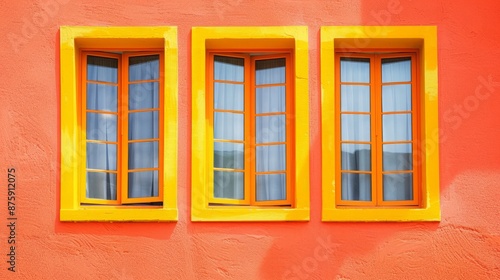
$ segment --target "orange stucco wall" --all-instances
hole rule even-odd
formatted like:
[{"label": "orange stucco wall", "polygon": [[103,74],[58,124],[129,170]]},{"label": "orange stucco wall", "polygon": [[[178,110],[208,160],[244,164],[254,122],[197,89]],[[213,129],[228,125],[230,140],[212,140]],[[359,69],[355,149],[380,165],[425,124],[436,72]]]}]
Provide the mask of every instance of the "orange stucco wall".
[{"label": "orange stucco wall", "polygon": [[[4,1],[0,13],[0,135],[0,279],[500,279],[500,228],[499,221],[500,151],[497,147],[500,139],[500,34],[500,2],[495,0],[473,1],[334,0],[284,1],[242,0],[180,1],[43,0],[39,1]],[[179,31],[179,139],[178,180],[179,222],[169,223],[59,223],[59,187],[59,29],[60,25],[175,25]],[[235,223],[191,223],[190,218],[190,122],[191,118],[190,53],[190,31],[193,26],[222,26],[226,25],[306,25],[309,29],[311,218],[309,222]],[[321,155],[319,55],[319,27],[326,25],[369,25],[437,25],[438,33],[441,205],[442,221],[437,223],[321,223]],[[16,169],[16,272],[7,271],[10,250],[7,205],[7,170],[10,166]]]}]

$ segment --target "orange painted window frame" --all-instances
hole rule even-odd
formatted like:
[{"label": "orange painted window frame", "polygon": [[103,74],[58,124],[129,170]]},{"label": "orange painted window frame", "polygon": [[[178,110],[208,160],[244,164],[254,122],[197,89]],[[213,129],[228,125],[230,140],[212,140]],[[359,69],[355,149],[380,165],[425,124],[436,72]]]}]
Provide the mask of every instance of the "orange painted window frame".
[{"label": "orange painted window frame", "polygon": [[[105,114],[116,115],[118,124],[117,137],[117,141],[110,144],[117,144],[117,170],[114,172],[103,170],[92,169],[91,171],[107,172],[117,174],[117,199],[113,200],[86,198],[86,188],[81,187],[80,194],[80,202],[88,204],[115,205],[121,205],[137,203],[163,202],[163,177],[161,171],[164,167],[164,158],[160,156],[163,152],[164,147],[163,143],[164,105],[164,97],[158,93],[159,104],[157,109],[129,110],[128,101],[129,100],[128,89],[129,85],[140,82],[145,82],[145,80],[141,80],[130,82],[128,78],[129,58],[138,56],[159,55],[159,66],[160,72],[157,80],[149,80],[146,82],[158,82],[158,89],[160,93],[164,90],[163,74],[160,70],[164,68],[164,60],[161,50],[146,49],[142,50],[135,49],[131,51],[120,50],[121,54],[120,53],[97,50],[92,50],[80,49],[81,81],[79,87],[80,90],[81,110],[82,143],[110,143],[109,141],[95,140],[90,140],[86,139],[86,113],[90,112]],[[87,56],[104,57],[117,59],[118,63],[118,80],[116,84],[118,89],[117,96],[118,100],[116,113],[112,112],[106,112],[95,110],[89,110],[86,108],[87,68]],[[128,174],[130,171],[128,167],[128,143],[146,142],[145,140],[149,142],[154,141],[158,142],[158,167],[154,168],[142,168],[137,171],[158,171],[158,196],[152,197],[128,198]],[[133,140],[128,140],[128,113],[132,111],[139,112],[157,111],[159,120],[158,123],[158,134],[159,138],[149,139]],[[80,185],[85,187],[88,167],[80,177]],[[82,159],[86,160],[86,151],[84,148]],[[110,83],[92,81],[92,83],[99,84],[108,84]]]},{"label": "orange painted window frame", "polygon": [[[225,50],[211,50],[207,51],[207,107],[209,127],[214,127],[213,117],[215,112],[234,112],[229,110],[214,109],[214,84],[216,81],[213,73],[215,56],[232,57],[244,59],[244,82],[235,82],[244,85],[244,122],[245,128],[243,141],[229,140],[217,140],[217,142],[239,143],[244,144],[244,170],[230,170],[223,168],[212,168],[212,173],[217,170],[231,172],[240,172],[244,173],[244,199],[240,200],[224,198],[216,198],[214,195],[214,184],[211,184],[209,190],[209,203],[213,205],[224,204],[224,205],[287,206],[293,206],[294,202],[294,137],[294,124],[292,120],[294,113],[294,101],[293,94],[294,90],[292,77],[293,61],[292,50],[239,50],[236,52]],[[270,143],[260,144],[255,143],[256,127],[255,117],[267,115],[285,115],[286,123],[286,141],[277,143],[286,145],[286,199],[282,200],[256,201],[255,179],[258,174],[282,174],[283,172],[271,171],[273,172],[256,172],[256,147],[268,145]],[[255,84],[255,64],[257,60],[272,59],[275,58],[284,58],[286,67],[285,74],[285,97],[285,112],[256,114],[255,110],[255,96],[256,88],[260,87]],[[207,135],[207,143],[213,143],[208,151],[207,156],[210,162],[214,162],[213,144],[216,140],[213,135],[213,129]]]},{"label": "orange painted window frame", "polygon": [[[336,206],[349,207],[382,207],[387,206],[418,207],[422,204],[420,200],[421,194],[421,165],[417,164],[419,160],[420,127],[420,104],[418,96],[419,91],[419,51],[414,49],[389,50],[381,49],[372,49],[361,52],[357,50],[351,51],[344,49],[335,52],[335,83],[336,93],[335,97],[336,147],[340,152],[342,143],[355,144],[369,144],[371,148],[371,171],[354,171],[342,170],[341,153],[336,153],[336,165],[335,176],[340,183],[342,173],[351,173],[370,174],[372,178],[371,191],[371,201],[342,200],[342,183],[337,185],[336,198]],[[412,125],[412,139],[408,141],[400,141],[382,142],[382,116],[396,113],[411,113]],[[383,201],[383,174],[399,174],[401,173],[413,173],[413,199],[402,201]],[[398,84],[410,84],[412,89],[411,98],[412,110],[406,111],[390,112],[386,113],[382,112],[382,86],[387,84],[391,85]],[[342,113],[370,115],[370,142],[341,141],[341,117]],[[370,112],[341,112],[341,101],[340,86],[345,85],[366,85],[370,87]],[[398,171],[383,171],[383,144],[412,144],[412,170]],[[340,62],[342,58],[365,58],[370,60],[370,83],[340,82]],[[411,57],[411,82],[382,83],[381,63],[384,58],[401,58]]]}]

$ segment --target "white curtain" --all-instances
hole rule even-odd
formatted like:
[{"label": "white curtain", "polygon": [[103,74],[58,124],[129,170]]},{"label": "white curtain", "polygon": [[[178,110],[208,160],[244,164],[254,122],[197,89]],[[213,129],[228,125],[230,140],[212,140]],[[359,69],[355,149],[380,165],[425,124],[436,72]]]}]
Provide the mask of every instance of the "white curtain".
[{"label": "white curtain", "polygon": [[[256,147],[256,201],[283,200],[287,198],[286,187],[286,140],[286,89],[284,85],[286,81],[286,60],[282,58],[259,60],[255,62],[256,103],[255,113],[262,114],[255,117],[256,125],[256,142],[259,146]],[[273,174],[259,174],[259,172],[277,172]]]},{"label": "white curtain", "polygon": [[[342,200],[371,201],[372,170],[371,161],[372,148],[370,144],[360,144],[359,142],[371,142],[370,109],[370,63],[369,59],[359,58],[342,58],[340,73],[341,83],[356,83],[355,85],[349,84],[341,84],[341,140],[351,142],[341,145],[341,164],[342,170],[352,172],[342,172]],[[382,83],[403,82],[408,84],[382,85],[382,97],[377,96],[373,98],[382,98],[382,111],[387,114],[382,115],[383,171],[412,171],[412,145],[407,143],[395,144],[384,144],[384,142],[407,141],[412,141],[412,116],[409,112],[411,107],[411,59],[382,59]],[[412,173],[406,172],[383,175],[383,200],[407,200],[412,199]]]},{"label": "white curtain", "polygon": [[341,178],[342,186],[341,196],[343,200],[350,200],[371,201],[372,178],[370,173],[372,169],[371,164],[371,154],[372,148],[370,144],[360,144],[356,142],[371,142],[371,126],[370,107],[372,101],[370,97],[370,63],[369,59],[361,58],[342,58],[340,62],[340,77],[341,83],[358,83],[356,84],[343,84],[340,89],[341,99],[341,140],[351,142],[341,145],[341,169],[348,172],[342,172]]},{"label": "white curtain", "polygon": [[[133,143],[124,142],[120,145],[128,145],[128,196],[132,198],[158,196],[158,170],[146,171],[135,171],[142,168],[158,168],[158,141],[153,139],[159,138],[159,108],[158,93],[159,65],[158,55],[151,56],[133,57],[129,59],[129,106],[129,110],[137,110],[128,113],[129,126],[128,140],[141,140]],[[117,99],[118,63],[117,59],[89,56],[87,68],[87,110],[94,110],[98,112],[87,113],[87,140],[99,140],[99,144],[87,142],[87,169],[117,171],[117,145],[109,142],[117,142],[118,114]],[[115,200],[117,190],[115,173],[100,171],[87,171],[87,197],[92,198]]]},{"label": "white curtain", "polygon": [[[385,114],[382,118],[382,138],[383,142],[389,142],[412,141],[412,114],[408,111],[412,111],[411,65],[411,58],[388,58],[382,60],[382,110],[392,114]],[[413,199],[413,173],[408,171],[413,171],[412,154],[412,143],[398,143],[396,144],[383,144],[383,171],[398,172],[383,175],[383,199],[387,201],[396,200],[409,200]],[[404,83],[403,84],[383,85],[392,82]]]},{"label": "white curtain", "polygon": [[101,141],[98,143],[87,142],[86,147],[86,151],[87,155],[86,160],[87,169],[92,169],[103,170],[98,172],[90,171],[87,172],[86,189],[86,196],[90,198],[115,200],[117,196],[117,177],[116,173],[104,171],[117,171],[117,145],[109,142],[117,142],[117,135],[118,119],[116,114],[118,109],[118,98],[117,94],[118,90],[118,59],[88,56],[87,67],[87,98],[86,102],[87,110],[92,110],[98,112],[86,112],[86,130],[87,140],[94,140]]},{"label": "white curtain", "polygon": [[[214,61],[214,117],[214,168],[225,168],[225,171],[214,170],[214,196],[218,198],[240,199],[244,199],[244,153],[245,147],[243,142],[245,138],[244,131],[244,105],[244,59],[219,56],[215,56]],[[226,112],[223,110],[230,110],[233,112]]]},{"label": "white curtain", "polygon": [[152,139],[159,139],[159,99],[158,95],[159,81],[159,56],[157,55],[130,57],[129,61],[129,100],[129,110],[145,110],[129,112],[128,117],[128,140],[142,140],[142,142],[128,143],[128,166],[129,170],[128,179],[128,194],[129,198],[149,197],[154,197],[158,196],[158,170],[142,171],[132,172],[142,168],[158,168],[159,144],[157,140]]},{"label": "white curtain", "polygon": [[[256,200],[261,201],[286,199],[286,140],[286,118],[285,59],[255,60],[255,82],[256,89],[254,93],[244,93],[244,78],[244,59],[215,56],[214,61],[214,167],[231,169],[226,171],[214,170],[214,195],[219,198],[244,199],[244,154],[245,147],[242,141],[250,139],[258,145],[252,152],[252,163],[257,173],[255,180],[256,184]],[[255,98],[255,107],[253,113],[258,114],[255,118],[256,135],[244,135],[244,120],[245,116],[243,111],[245,99],[245,94],[250,94],[250,98]],[[259,172],[277,172],[273,174],[259,174]],[[232,112],[222,112],[217,110],[231,110]]]}]

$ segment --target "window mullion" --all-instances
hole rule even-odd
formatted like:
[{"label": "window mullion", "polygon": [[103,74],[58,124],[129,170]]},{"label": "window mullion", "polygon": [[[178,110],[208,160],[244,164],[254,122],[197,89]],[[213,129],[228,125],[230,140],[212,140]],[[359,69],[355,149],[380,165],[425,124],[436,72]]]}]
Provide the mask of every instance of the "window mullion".
[{"label": "window mullion", "polygon": [[383,140],[382,129],[382,107],[381,100],[382,102],[381,69],[381,59],[379,54],[375,54],[371,56],[371,68],[372,76],[371,74],[372,84],[371,94],[372,104],[372,116],[373,120],[372,125],[372,149],[374,156],[372,160],[372,179],[374,180],[372,183],[372,200],[375,205],[380,205],[382,201],[383,185],[382,165],[383,159],[383,148],[382,144]]},{"label": "window mullion", "polygon": [[87,89],[86,85],[87,81],[87,59],[88,55],[81,53],[81,61],[80,92],[80,97],[81,119],[81,124],[82,130],[81,141],[82,145],[80,147],[82,155],[79,162],[81,169],[79,184],[81,186],[80,191],[80,195],[81,201],[87,201],[86,193],[87,179],[87,167],[86,163],[87,159],[87,149],[86,151],[87,143],[86,135],[87,125],[86,109],[87,111]]},{"label": "window mullion", "polygon": [[214,194],[215,187],[214,166],[214,101],[213,103],[214,95],[213,89],[214,73],[213,69],[214,67],[214,54],[207,54],[207,63],[206,67],[207,75],[207,81],[206,85],[207,91],[206,106],[205,110],[207,111],[208,127],[206,131],[207,135],[207,151],[206,155],[207,161],[207,169],[209,174],[207,178],[208,186],[207,185],[208,197],[208,203],[215,201]]},{"label": "window mullion", "polygon": [[295,99],[293,95],[295,91],[291,90],[294,89],[292,74],[293,63],[290,55],[287,54],[285,62],[285,81],[286,85],[285,92],[285,104],[286,138],[286,144],[287,142],[286,151],[286,201],[292,205],[294,204],[295,194],[294,175],[295,177],[295,166],[294,162],[296,162],[295,155],[295,124],[292,120],[295,113],[294,109],[295,103],[294,104]]},{"label": "window mullion", "polygon": [[244,103],[245,113],[244,115],[245,131],[244,137],[245,141],[245,171],[244,180],[245,184],[244,188],[245,194],[245,201],[251,204],[255,204],[256,200],[256,174],[255,176],[256,168],[256,147],[255,106],[255,65],[255,60],[251,59],[249,55],[245,56],[244,69],[245,76],[244,95]]},{"label": "window mullion", "polygon": [[118,157],[119,161],[118,169],[119,178],[117,184],[118,188],[117,193],[117,198],[120,203],[126,202],[128,195],[128,58],[121,56],[119,64],[119,77],[118,102],[118,110],[119,116],[118,120],[120,129],[118,143],[119,149],[119,153]]},{"label": "window mullion", "polygon": [[334,143],[335,145],[333,149],[335,152],[335,157],[334,161],[336,164],[334,172],[335,172],[334,178],[338,181],[338,187],[336,187],[335,194],[336,203],[341,205],[342,201],[342,178],[341,151],[341,146],[342,148],[341,139],[341,116],[342,118],[340,100],[341,102],[340,85],[340,70],[341,54],[335,56],[334,67],[334,82],[334,108],[332,108],[334,113],[334,125],[335,129],[334,134],[335,134]]},{"label": "window mullion", "polygon": [[417,140],[421,139],[420,134],[420,103],[418,99],[419,85],[419,68],[417,64],[417,54],[413,53],[411,56],[411,81],[412,79],[411,86],[411,99],[412,109],[411,107],[412,115],[412,155],[413,163],[412,161],[413,179],[413,200],[416,204],[420,204],[420,196],[422,192],[421,181],[421,177],[422,161],[419,154],[419,146],[420,144]]}]

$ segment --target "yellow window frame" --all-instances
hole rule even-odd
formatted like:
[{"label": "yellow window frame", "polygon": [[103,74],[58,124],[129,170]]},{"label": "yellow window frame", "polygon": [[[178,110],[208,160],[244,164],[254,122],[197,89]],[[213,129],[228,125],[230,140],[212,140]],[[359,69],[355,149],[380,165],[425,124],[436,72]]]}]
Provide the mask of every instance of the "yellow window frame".
[{"label": "yellow window frame", "polygon": [[[60,30],[60,62],[61,104],[60,111],[61,139],[60,154],[61,189],[60,221],[176,221],[178,216],[177,203],[177,133],[178,121],[177,110],[178,56],[176,27],[97,27],[63,26]],[[83,132],[81,121],[82,105],[78,95],[80,80],[78,75],[81,64],[79,53],[81,49],[104,50],[160,49],[163,53],[164,65],[161,72],[165,73],[162,92],[164,103],[163,111],[164,117],[162,125],[163,133],[162,144],[164,148],[161,156],[164,163],[162,172],[163,178],[163,184],[159,185],[163,194],[162,198],[163,206],[89,205],[83,205],[81,197],[84,179],[82,179],[85,168],[85,142],[82,137]]]},{"label": "yellow window frame", "polygon": [[[191,179],[192,183],[191,198],[191,221],[308,221],[310,204],[309,193],[309,106],[308,83],[308,38],[307,27],[301,26],[279,26],[275,27],[193,27],[192,32],[192,135],[192,146]],[[293,177],[293,197],[290,206],[272,206],[260,205],[250,206],[228,205],[210,205],[211,195],[210,190],[213,190],[213,159],[209,156],[212,152],[213,141],[210,137],[212,128],[207,117],[207,106],[209,93],[207,89],[207,76],[208,50],[226,50],[234,52],[242,51],[249,54],[249,50],[267,50],[271,52],[291,48],[295,66],[292,70],[294,106],[294,130],[293,139],[294,143],[293,154],[294,160]]]},{"label": "yellow window frame", "polygon": [[[439,152],[437,54],[437,30],[435,26],[326,26],[321,28],[320,34],[321,38],[321,96],[322,160],[322,221],[440,221],[439,170]],[[336,136],[338,123],[335,115],[336,97],[335,79],[336,71],[335,66],[336,52],[348,51],[353,52],[366,52],[367,49],[417,49],[419,53],[419,87],[418,95],[420,107],[419,118],[420,148],[418,156],[420,168],[420,186],[413,186],[419,188],[420,194],[418,206],[359,207],[337,205],[336,198],[338,194],[336,188],[340,186],[340,180],[336,175],[336,158],[340,152],[336,145]]]}]

